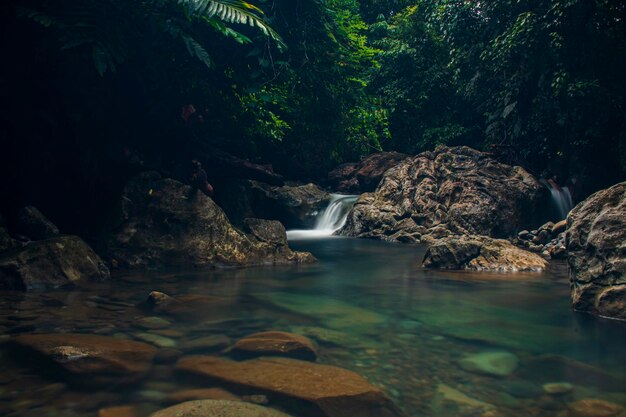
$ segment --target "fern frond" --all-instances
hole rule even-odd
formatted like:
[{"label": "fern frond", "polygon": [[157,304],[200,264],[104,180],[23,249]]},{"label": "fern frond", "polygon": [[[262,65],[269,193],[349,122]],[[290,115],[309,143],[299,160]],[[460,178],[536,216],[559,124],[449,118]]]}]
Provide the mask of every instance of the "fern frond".
[{"label": "fern frond", "polygon": [[227,23],[232,23],[248,25],[252,27],[256,27],[265,35],[275,40],[279,47],[283,48],[286,47],[279,34],[266,23],[264,17],[264,12],[256,6],[243,0],[178,0],[179,4],[187,8],[188,12],[193,16],[202,17],[208,20],[216,18]]}]

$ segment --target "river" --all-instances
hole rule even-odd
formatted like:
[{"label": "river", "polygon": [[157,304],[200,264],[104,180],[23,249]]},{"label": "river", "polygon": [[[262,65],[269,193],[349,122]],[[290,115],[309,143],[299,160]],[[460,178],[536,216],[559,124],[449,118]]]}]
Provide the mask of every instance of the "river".
[{"label": "river", "polygon": [[[291,240],[293,249],[310,251],[320,260],[316,265],[186,272],[127,274],[114,277],[110,284],[97,284],[81,290],[2,294],[0,336],[4,341],[16,334],[51,332],[94,333],[141,340],[195,354],[215,354],[216,346],[190,348],[189,341],[207,336],[225,336],[230,342],[256,331],[281,330],[307,335],[318,344],[319,362],[354,370],[382,389],[411,417],[469,416],[495,409],[504,416],[556,416],[568,403],[583,398],[595,398],[626,405],[626,325],[571,312],[566,271],[563,263],[553,263],[550,272],[527,274],[496,274],[428,271],[420,267],[424,247],[338,237]],[[98,408],[122,404],[138,404],[141,417],[167,405],[167,396],[180,389],[197,387],[196,382],[172,373],[173,365],[157,365],[143,383],[131,388],[93,390],[65,385],[38,364],[15,360],[4,350],[0,351],[0,416],[95,416]],[[145,313],[133,307],[155,289],[171,295],[210,295],[220,300],[218,308],[210,304],[196,311],[193,317],[166,317],[168,325],[158,331],[141,325]],[[471,362],[487,354],[504,357],[495,370],[472,369]],[[545,383],[558,383],[564,394],[545,395]]]}]

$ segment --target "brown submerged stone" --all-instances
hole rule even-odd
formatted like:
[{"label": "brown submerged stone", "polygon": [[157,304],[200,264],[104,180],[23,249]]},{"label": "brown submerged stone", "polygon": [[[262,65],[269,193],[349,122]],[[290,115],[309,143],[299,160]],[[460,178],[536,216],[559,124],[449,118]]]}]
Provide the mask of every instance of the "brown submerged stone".
[{"label": "brown submerged stone", "polygon": [[359,375],[351,371],[332,366],[316,364],[299,360],[283,358],[261,358],[240,362],[207,356],[192,356],[180,360],[177,365],[177,370],[205,377],[209,380],[224,384],[238,390],[260,392],[279,401],[283,400],[286,407],[290,406],[303,415],[314,417],[400,417],[404,415],[381,390],[372,385]]},{"label": "brown submerged stone", "polygon": [[196,400],[219,400],[240,401],[241,398],[221,388],[203,388],[199,389],[192,389],[177,391],[167,396],[167,401],[174,404]]},{"label": "brown submerged stone", "polygon": [[257,405],[235,401],[217,400],[201,400],[199,401],[188,401],[159,411],[151,415],[151,417],[291,417],[282,412]]},{"label": "brown submerged stone", "polygon": [[318,357],[314,346],[311,340],[306,337],[296,334],[279,331],[269,331],[252,334],[237,341],[232,349],[233,353],[243,356],[281,356],[314,361]]},{"label": "brown submerged stone", "polygon": [[597,399],[582,399],[567,405],[568,411],[567,417],[610,417],[617,416],[624,408],[620,405]]},{"label": "brown submerged stone", "polygon": [[98,410],[98,417],[137,417],[138,415],[136,408],[133,406],[118,406],[114,407],[109,407]]},{"label": "brown submerged stone", "polygon": [[80,385],[88,385],[103,386],[132,383],[142,379],[151,368],[156,349],[148,344],[109,337],[85,334],[38,334],[34,335],[24,335],[15,338],[11,341],[23,351],[35,354],[27,356],[29,360],[35,359],[53,363],[59,369],[73,382]]}]

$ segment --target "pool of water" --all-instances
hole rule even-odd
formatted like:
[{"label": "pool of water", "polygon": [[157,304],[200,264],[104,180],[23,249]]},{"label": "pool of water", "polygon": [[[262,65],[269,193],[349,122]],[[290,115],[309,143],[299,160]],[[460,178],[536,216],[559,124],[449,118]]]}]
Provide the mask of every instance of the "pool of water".
[{"label": "pool of water", "polygon": [[[626,324],[571,312],[566,267],[561,263],[553,263],[549,272],[529,274],[498,274],[426,271],[419,265],[425,251],[422,247],[346,238],[332,237],[291,241],[293,249],[311,251],[320,262],[308,266],[116,275],[110,283],[94,285],[80,290],[39,293],[0,293],[0,341],[5,341],[18,334],[54,332],[93,333],[146,341],[146,333],[154,335],[152,342],[186,352],[191,340],[210,335],[227,336],[231,341],[257,331],[282,330],[307,335],[318,344],[319,362],[354,370],[385,391],[410,416],[558,416],[573,400],[595,398],[626,406]],[[140,417],[166,406],[168,395],[183,388],[193,388],[198,383],[173,373],[173,365],[157,365],[142,383],[129,388],[92,391],[67,384],[29,361],[15,360],[4,347],[0,351],[0,416],[96,416],[99,408],[130,403],[138,406]],[[192,317],[166,317],[171,324],[162,330],[147,330],[137,324],[148,314],[134,307],[154,289],[174,296],[187,294],[216,296],[220,301],[218,307],[211,305],[198,309]],[[496,375],[467,366],[486,355],[505,355],[510,366]],[[545,394],[544,384],[562,382],[563,394]],[[217,353],[195,349],[192,354]]]}]

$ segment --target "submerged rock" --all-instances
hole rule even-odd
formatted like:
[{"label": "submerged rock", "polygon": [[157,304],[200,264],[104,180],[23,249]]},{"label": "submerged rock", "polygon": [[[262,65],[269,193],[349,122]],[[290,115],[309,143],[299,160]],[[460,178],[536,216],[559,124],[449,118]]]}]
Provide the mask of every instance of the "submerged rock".
[{"label": "submerged rock", "polygon": [[257,405],[235,401],[223,400],[198,400],[196,401],[189,401],[164,409],[152,414],[150,417],[291,417],[282,412]]},{"label": "submerged rock", "polygon": [[610,402],[598,399],[582,399],[567,405],[567,409],[566,417],[610,417],[617,416],[620,412],[624,410],[624,407]]},{"label": "submerged rock", "polygon": [[252,334],[237,341],[233,347],[232,352],[241,356],[281,356],[314,361],[317,357],[316,350],[311,340],[303,336],[291,333],[276,331],[270,331]]},{"label": "submerged rock", "polygon": [[566,238],[573,306],[575,309],[613,318],[626,319],[626,181],[596,193],[576,206],[569,214]]},{"label": "submerged rock", "polygon": [[466,371],[501,377],[510,375],[518,366],[519,360],[516,355],[508,352],[483,352],[466,356],[458,361],[460,367]]},{"label": "submerged rock", "polygon": [[20,212],[18,216],[17,231],[21,234],[32,240],[40,240],[54,237],[60,234],[59,228],[49,220],[36,208],[32,206],[25,206]]},{"label": "submerged rock", "polygon": [[378,152],[370,155],[357,163],[348,163],[340,165],[331,171],[328,175],[328,181],[330,186],[338,192],[359,194],[365,192],[371,192],[375,190],[386,171],[410,156],[396,152]]},{"label": "submerged rock", "polygon": [[348,217],[346,225],[338,232],[343,235],[406,242],[430,241],[452,235],[482,235],[496,237],[505,237],[513,235],[531,221],[543,189],[534,177],[522,168],[501,163],[491,158],[486,154],[467,147],[442,147],[432,152],[428,152],[406,159],[387,171],[375,192],[362,194]]},{"label": "submerged rock", "polygon": [[187,401],[202,400],[218,400],[241,401],[241,398],[230,392],[221,388],[201,388],[199,389],[188,389],[175,392],[167,396],[167,402],[176,404]]},{"label": "submerged rock", "polygon": [[263,358],[237,362],[214,357],[196,356],[181,359],[178,363],[177,370],[205,377],[212,381],[223,383],[243,391],[250,390],[262,393],[273,399],[285,401],[284,405],[298,411],[307,410],[308,414],[326,417],[343,417],[348,416],[371,417],[395,417],[404,415],[381,390],[370,384],[356,373],[340,368],[287,358]]},{"label": "submerged rock", "polygon": [[22,354],[28,353],[28,360],[32,362],[36,360],[53,365],[47,369],[60,371],[63,377],[80,386],[84,385],[95,386],[106,386],[132,383],[142,379],[151,368],[156,349],[144,343],[108,337],[85,334],[38,334],[18,336],[10,341],[17,346]]},{"label": "submerged rock", "polygon": [[428,248],[423,259],[423,266],[429,268],[487,271],[508,272],[535,271],[542,271],[549,265],[542,257],[519,248],[507,241],[481,236],[456,236],[440,239]]},{"label": "submerged rock", "polygon": [[208,197],[200,193],[190,197],[190,187],[172,179],[163,178],[153,171],[139,175],[129,182],[124,190],[117,227],[109,239],[109,254],[121,266],[129,268],[138,268],[182,266],[190,267],[266,265],[310,262],[315,261],[311,254],[291,251],[288,246],[260,240],[253,236],[244,234],[231,225],[223,211]]},{"label": "submerged rock", "polygon": [[23,291],[74,286],[83,281],[106,281],[110,276],[108,268],[96,253],[81,239],[75,236],[58,236],[58,237],[32,242],[17,250],[7,252],[0,256],[0,288]]}]

